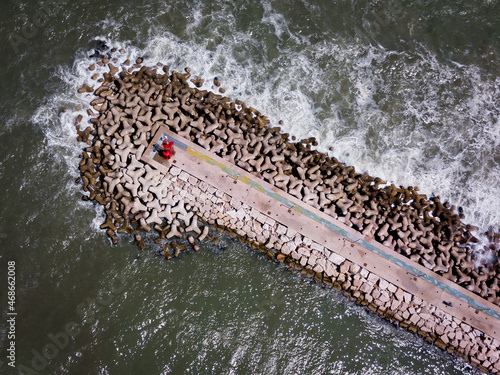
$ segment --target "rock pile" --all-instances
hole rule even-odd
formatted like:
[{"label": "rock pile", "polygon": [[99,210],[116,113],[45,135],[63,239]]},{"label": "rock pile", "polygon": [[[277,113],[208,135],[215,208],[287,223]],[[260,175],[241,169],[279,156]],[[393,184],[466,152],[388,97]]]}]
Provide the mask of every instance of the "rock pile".
[{"label": "rock pile", "polygon": [[[91,194],[83,199],[95,200],[105,207],[107,219],[102,226],[116,244],[116,233],[127,232],[135,235],[140,246],[145,246],[139,231],[156,229],[162,238],[182,237],[188,231],[205,238],[208,228],[199,229],[198,218],[182,200],[166,188],[161,173],[139,160],[160,125],[167,125],[170,130],[255,175],[388,247],[500,306],[498,244],[500,236],[488,232],[491,242],[488,247],[495,255],[493,262],[477,264],[473,248],[478,239],[471,233],[477,229],[463,223],[461,210],[437,198],[420,194],[417,187],[399,187],[367,174],[357,173],[354,168],[312,148],[318,144],[314,138],[294,142],[278,127],[270,127],[270,121],[257,110],[241,102],[201,88],[203,81],[198,77],[192,79],[188,67],[182,74],[160,64],[152,67],[142,66],[142,58],[132,65],[129,60],[119,63],[118,58],[108,55],[88,68],[96,71],[93,78],[96,88],[86,84],[78,92],[94,94],[89,111],[92,126],[81,130],[81,117],[77,118],[78,140],[88,144],[83,153],[80,168],[84,189]],[[188,243],[196,249],[198,245],[194,237],[190,236]],[[165,257],[171,257],[170,249],[166,246]],[[173,248],[173,254],[178,255],[179,249]],[[221,84],[215,78],[214,87]]]}]

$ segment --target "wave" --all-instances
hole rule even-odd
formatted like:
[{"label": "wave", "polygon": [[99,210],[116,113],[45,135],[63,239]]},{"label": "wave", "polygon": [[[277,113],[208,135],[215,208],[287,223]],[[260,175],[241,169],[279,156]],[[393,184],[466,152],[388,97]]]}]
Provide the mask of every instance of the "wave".
[{"label": "wave", "polygon": [[[500,216],[500,123],[500,80],[474,64],[465,65],[441,59],[423,45],[418,43],[399,50],[392,50],[365,42],[354,36],[332,34],[327,30],[320,35],[303,33],[284,12],[276,9],[268,2],[262,1],[256,17],[247,25],[242,25],[236,13],[225,3],[217,10],[199,1],[187,15],[185,28],[176,34],[161,25],[152,25],[144,36],[140,48],[128,41],[101,35],[95,37],[118,49],[122,48],[127,52],[117,55],[121,62],[143,56],[146,66],[162,62],[178,72],[189,66],[193,75],[205,79],[203,89],[216,90],[211,81],[217,76],[226,90],[225,95],[242,100],[269,117],[274,126],[282,120],[282,130],[299,139],[314,136],[319,142],[318,149],[346,163],[397,185],[418,186],[423,193],[440,196],[442,200],[463,207],[467,222],[483,229],[499,230]],[[31,120],[43,125],[49,144],[60,149],[72,174],[76,169],[79,151],[72,119],[81,113],[85,124],[89,94],[76,94],[77,88],[91,81],[92,72],[87,69],[95,60],[89,57],[93,50],[78,50],[72,68],[60,68],[56,73],[61,81],[61,91],[39,108]],[[118,21],[113,18],[102,22],[101,28],[116,29]],[[58,110],[62,105],[69,109],[59,116]]]}]

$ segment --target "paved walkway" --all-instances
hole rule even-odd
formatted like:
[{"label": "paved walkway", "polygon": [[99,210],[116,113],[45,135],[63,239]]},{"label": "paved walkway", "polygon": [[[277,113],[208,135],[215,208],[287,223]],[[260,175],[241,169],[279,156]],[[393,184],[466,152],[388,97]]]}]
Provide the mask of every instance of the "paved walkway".
[{"label": "paved walkway", "polygon": [[[405,290],[489,335],[500,340],[500,308],[405,257],[369,238],[327,215],[212,153],[169,131],[167,127],[161,127],[143,155],[142,160],[167,173],[170,163],[172,163],[194,176],[238,199],[266,215],[308,237],[332,251],[361,266]],[[165,137],[174,140],[176,153],[172,161],[167,162],[156,155],[156,149]],[[451,302],[452,306],[445,305],[443,301]]]}]

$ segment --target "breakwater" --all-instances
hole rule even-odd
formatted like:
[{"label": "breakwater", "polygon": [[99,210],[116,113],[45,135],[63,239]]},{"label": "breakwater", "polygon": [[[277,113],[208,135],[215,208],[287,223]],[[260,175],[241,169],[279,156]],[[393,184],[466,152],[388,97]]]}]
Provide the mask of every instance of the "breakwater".
[{"label": "breakwater", "polygon": [[[445,311],[449,305],[429,304],[415,293],[379,276],[387,271],[371,272],[368,264],[359,264],[341,254],[346,240],[341,240],[341,247],[316,242],[297,227],[285,225],[274,217],[276,208],[260,210],[216,187],[211,178],[195,177],[190,170],[193,165],[178,168],[175,155],[164,170],[156,152],[154,138],[163,128],[180,137],[241,170],[248,180],[256,179],[295,200],[324,218],[338,222],[349,234],[360,233],[352,242],[372,241],[425,269],[477,297],[484,306],[498,306],[498,262],[475,263],[473,248],[477,240],[472,233],[474,229],[462,222],[461,212],[435,196],[429,199],[414,187],[403,188],[385,184],[381,179],[362,174],[330,157],[313,150],[315,139],[294,142],[277,127],[271,127],[266,117],[244,103],[201,89],[201,78],[191,78],[189,70],[184,73],[172,72],[165,66],[143,67],[139,58],[132,66],[130,61],[118,61],[119,51],[113,51],[114,55],[104,57],[88,68],[96,71],[93,83],[80,88],[81,93],[88,92],[91,99],[88,113],[92,127],[82,128],[81,117],[76,120],[79,140],[88,143],[80,164],[84,189],[90,193],[85,199],[95,200],[106,207],[107,220],[102,226],[115,243],[118,233],[127,232],[133,235],[140,246],[145,247],[143,231],[158,232],[158,242],[183,237],[196,251],[198,242],[208,235],[209,226],[199,227],[199,221],[232,229],[241,237],[264,249],[269,258],[285,262],[323,283],[343,290],[370,309],[419,334],[439,346],[460,355],[485,371],[498,372],[494,359],[498,352],[498,342],[487,329],[477,329],[478,322],[473,325]],[[164,246],[163,255],[168,258],[179,254],[185,247],[169,240]],[[496,251],[495,234],[487,233],[491,240],[489,247]],[[290,215],[292,207],[284,205]],[[215,78],[214,88],[221,84]]]}]

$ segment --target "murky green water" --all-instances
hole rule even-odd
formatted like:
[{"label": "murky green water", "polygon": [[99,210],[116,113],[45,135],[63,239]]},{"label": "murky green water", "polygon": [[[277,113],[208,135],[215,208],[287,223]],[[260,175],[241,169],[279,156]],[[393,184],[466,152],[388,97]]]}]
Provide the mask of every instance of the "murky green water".
[{"label": "murky green water", "polygon": [[435,193],[464,208],[467,222],[499,230],[500,156],[499,8],[499,2],[415,2],[253,1],[213,2],[191,1],[163,2],[114,1],[42,2],[43,11],[36,2],[5,1],[0,4],[0,54],[3,68],[0,72],[0,263],[2,311],[0,373],[17,374],[7,363],[7,261],[16,261],[16,363],[41,374],[272,374],[475,374],[469,366],[357,307],[336,291],[322,289],[296,274],[273,264],[236,241],[224,237],[219,246],[207,241],[200,252],[169,263],[148,251],[142,252],[124,236],[114,248],[98,228],[103,219],[101,209],[80,199],[80,186],[75,185],[79,150],[72,124],[76,106],[89,101],[75,90],[86,78],[94,38],[125,49],[130,57],[145,56],[148,63],[163,62],[179,70],[189,65],[196,76],[220,79],[229,96],[242,99],[275,121],[284,120],[284,130],[298,137],[316,135],[324,152],[333,145],[333,155],[361,170],[404,185],[417,185],[428,194]]}]

